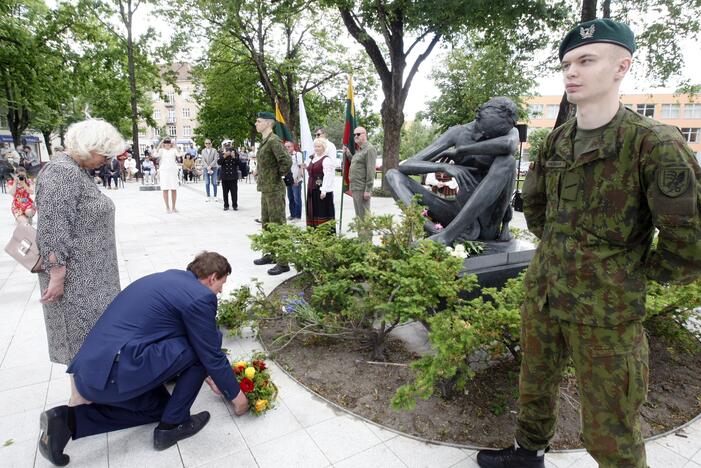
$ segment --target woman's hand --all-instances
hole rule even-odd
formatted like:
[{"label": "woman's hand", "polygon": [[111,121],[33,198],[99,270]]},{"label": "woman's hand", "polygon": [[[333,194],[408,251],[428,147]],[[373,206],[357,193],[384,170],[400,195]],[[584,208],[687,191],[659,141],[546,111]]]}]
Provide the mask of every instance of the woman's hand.
[{"label": "woman's hand", "polygon": [[326,195],[326,192],[321,192],[320,197],[320,199],[325,199]]},{"label": "woman's hand", "polygon": [[64,266],[56,266],[50,270],[50,277],[48,286],[40,298],[40,302],[43,304],[56,302],[60,300],[64,293],[64,283],[66,270]]}]

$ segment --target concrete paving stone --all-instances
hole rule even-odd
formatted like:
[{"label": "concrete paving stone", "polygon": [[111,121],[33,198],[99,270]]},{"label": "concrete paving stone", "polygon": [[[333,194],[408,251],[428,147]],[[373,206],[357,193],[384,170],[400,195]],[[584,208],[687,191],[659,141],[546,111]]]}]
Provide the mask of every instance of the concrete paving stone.
[{"label": "concrete paving stone", "polygon": [[380,439],[372,433],[362,421],[347,415],[335,417],[317,424],[306,429],[308,433],[330,461],[334,463],[349,457],[381,443]]},{"label": "concrete paving stone", "polygon": [[695,454],[701,450],[701,431],[698,431],[691,427],[676,432],[676,433],[656,441],[660,445],[669,449],[681,455],[686,458],[691,459]]},{"label": "concrete paving stone", "polygon": [[71,389],[70,379],[67,373],[64,378],[50,380],[46,398],[46,402],[45,406],[47,409],[64,404],[70,399]]},{"label": "concrete paving stone", "polygon": [[684,467],[681,468],[701,468],[701,464],[695,463],[694,461],[690,461],[686,464],[682,466]]},{"label": "concrete paving stone", "polygon": [[467,454],[467,458],[464,459],[451,466],[450,468],[480,468],[476,461],[476,452],[467,450],[462,450]]},{"label": "concrete paving stone", "polygon": [[320,468],[328,466],[330,462],[305,430],[300,429],[283,437],[260,444],[252,446],[251,451],[260,468]]},{"label": "concrete paving stone", "polygon": [[333,464],[335,468],[355,468],[359,467],[366,468],[405,468],[406,466],[388,447],[383,444],[379,444],[355,455],[349,457]]},{"label": "concrete paving stone", "polygon": [[457,448],[446,446],[425,443],[406,437],[399,436],[384,443],[409,467],[424,468],[431,468],[439,466],[446,467],[453,465],[469,457],[464,452]]},{"label": "concrete paving stone", "polygon": [[47,340],[45,336],[36,335],[27,337],[16,336],[10,344],[0,367],[1,368],[10,368],[36,363],[48,362],[49,360]]},{"label": "concrete paving stone", "polygon": [[0,465],[4,468],[31,468],[34,466],[35,456],[37,453],[37,443],[36,439],[31,439],[5,446],[0,443]]},{"label": "concrete paving stone", "polygon": [[[293,385],[287,385],[281,388],[279,397],[286,405],[302,426],[306,428],[313,426],[319,423],[345,414],[345,413],[333,407],[317,396],[309,392],[300,386],[295,384]],[[277,385],[277,377],[275,381]]]},{"label": "concrete paving stone", "polygon": [[385,442],[396,437],[401,436],[395,432],[388,430],[384,428],[379,425],[369,422],[364,421],[364,424],[383,442]]},{"label": "concrete paving stone", "polygon": [[[39,420],[42,409],[37,408],[23,412],[8,415],[0,418],[0,449],[7,441],[11,440],[15,443],[23,442],[29,440],[36,441],[40,431]],[[0,460],[3,458],[0,455]]]},{"label": "concrete paving stone", "polygon": [[558,468],[567,468],[574,465],[577,461],[584,457],[585,453],[579,452],[565,452],[563,453],[550,453],[546,454],[545,459],[548,464],[553,467]]},{"label": "concrete paving stone", "polygon": [[646,453],[648,466],[651,468],[664,468],[682,466],[690,460],[655,441],[650,443],[646,444]]},{"label": "concrete paving stone", "polygon": [[240,468],[258,468],[258,464],[248,448],[234,453],[228,454],[222,457],[197,466],[197,468],[229,468],[233,467]]},{"label": "concrete paving stone", "polygon": [[301,425],[287,407],[282,401],[278,401],[277,406],[273,409],[260,416],[255,416],[248,414],[238,417],[234,420],[249,447],[264,443],[302,429]]},{"label": "concrete paving stone", "polygon": [[48,381],[26,386],[20,388],[16,388],[0,392],[0,417],[18,413],[22,413],[34,409],[40,409],[44,407],[48,385]]},{"label": "concrete paving stone", "polygon": [[[76,440],[71,440],[68,444],[64,452],[70,456],[70,467],[91,468],[105,468],[109,467],[108,460],[107,434],[100,434],[93,436],[87,437]],[[47,460],[37,451],[35,468],[51,468],[55,466]]]},{"label": "concrete paving stone", "polygon": [[108,460],[110,468],[132,468],[136,467],[161,468],[174,468],[183,466],[177,444],[163,451],[156,451],[153,447],[153,431],[156,424],[148,424],[143,426],[107,433],[108,443]]},{"label": "concrete paving stone", "polygon": [[49,378],[52,380],[60,379],[65,377],[69,374],[66,373],[67,367],[65,364],[52,363],[51,377]]},{"label": "concrete paving stone", "polygon": [[0,369],[0,391],[12,389],[47,381],[49,380],[51,373],[51,362],[38,363],[10,368],[6,368]]},{"label": "concrete paving stone", "polygon": [[[181,458],[185,467],[194,467],[216,460],[233,453],[247,450],[247,446],[236,425],[232,420],[228,413],[215,416],[213,415],[209,422],[199,433],[192,437],[178,442]],[[237,465],[233,462],[231,466]]]}]

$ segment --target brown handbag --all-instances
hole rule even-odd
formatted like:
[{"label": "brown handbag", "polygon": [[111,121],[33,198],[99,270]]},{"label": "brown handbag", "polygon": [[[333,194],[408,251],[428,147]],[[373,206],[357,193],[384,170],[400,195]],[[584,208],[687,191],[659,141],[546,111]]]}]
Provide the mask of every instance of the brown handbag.
[{"label": "brown handbag", "polygon": [[43,271],[38,246],[36,241],[37,233],[36,229],[32,226],[26,223],[22,223],[17,225],[8,244],[5,247],[4,251],[32,273],[36,273]]}]

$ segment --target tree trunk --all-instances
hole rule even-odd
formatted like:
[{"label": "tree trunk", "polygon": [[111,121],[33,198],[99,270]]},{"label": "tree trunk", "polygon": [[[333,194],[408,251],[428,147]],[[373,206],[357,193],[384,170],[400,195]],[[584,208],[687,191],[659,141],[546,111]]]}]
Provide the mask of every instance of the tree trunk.
[{"label": "tree trunk", "polygon": [[128,75],[129,73],[130,91],[131,117],[132,123],[132,157],[135,158],[137,170],[140,171],[141,167],[138,136],[139,132],[138,126],[139,122],[137,100],[137,91],[135,73],[134,56],[132,32],[132,18],[133,12],[131,6],[131,0],[127,0],[127,20],[125,24],[127,32]]},{"label": "tree trunk", "polygon": [[[401,129],[404,122],[404,118],[402,106],[397,105],[399,98],[386,97],[382,104],[381,113],[384,133],[382,157],[383,161],[382,168],[382,190],[387,193],[390,193],[388,184],[384,177],[385,171],[389,168],[395,168],[398,166],[401,134]],[[400,93],[402,89],[398,89],[396,94]]]},{"label": "tree trunk", "polygon": [[[8,126],[10,130],[15,148],[18,148],[21,143],[21,136],[28,127],[30,122],[30,114],[28,109],[24,107],[18,108],[8,104],[7,114]],[[5,78],[5,94],[7,103],[15,103],[17,100],[13,89],[8,70],[4,70]]]},{"label": "tree trunk", "polygon": [[610,18],[611,16],[610,6],[611,0],[605,0],[603,1],[602,10],[602,17],[605,18]]},{"label": "tree trunk", "polygon": [[49,157],[51,157],[53,153],[52,154],[51,139],[51,130],[42,130],[41,132],[44,139],[45,144],[47,148],[47,150]]}]

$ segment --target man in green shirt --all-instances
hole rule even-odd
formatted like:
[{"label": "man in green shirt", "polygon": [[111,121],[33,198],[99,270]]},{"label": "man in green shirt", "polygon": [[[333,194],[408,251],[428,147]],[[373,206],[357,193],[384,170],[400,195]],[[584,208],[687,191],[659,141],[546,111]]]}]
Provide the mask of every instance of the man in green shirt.
[{"label": "man in green shirt", "polygon": [[[349,188],[352,193],[354,208],[356,216],[362,219],[370,212],[370,203],[375,175],[375,167],[377,156],[377,150],[368,142],[367,131],[362,127],[357,127],[354,132],[354,140],[358,148],[355,154],[351,154],[348,148],[344,147],[344,155],[351,160],[349,171]],[[371,233],[365,230],[359,233],[359,238],[370,241]]]},{"label": "man in green shirt", "polygon": [[[262,135],[262,141],[257,153],[257,165],[255,173],[257,184],[257,189],[261,194],[261,221],[263,229],[267,229],[269,223],[285,224],[285,186],[282,179],[289,169],[292,163],[290,156],[280,140],[273,132],[276,117],[270,112],[260,112],[255,123],[256,130]],[[267,271],[269,275],[277,275],[291,270],[287,264],[279,263]],[[272,255],[266,253],[261,258],[254,260],[254,264],[259,265],[271,264],[275,261]]]},{"label": "man in green shirt", "polygon": [[[577,116],[554,130],[531,165],[523,190],[524,210],[529,230],[541,239],[525,277],[526,295],[522,309],[521,340],[522,359],[519,383],[519,412],[514,446],[498,451],[480,451],[476,460],[482,468],[544,467],[544,454],[556,428],[560,382],[571,357],[575,368],[581,403],[582,440],[587,450],[601,467],[647,467],[638,411],[646,398],[648,383],[648,346],[643,325],[647,280],[665,283],[693,281],[701,276],[701,169],[678,129],[640,115],[624,107],[619,100],[619,86],[630,68],[636,41],[627,25],[607,19],[598,19],[577,26],[563,39],[559,54],[568,101],[577,105]],[[655,229],[659,230],[657,245],[651,247]]]}]

